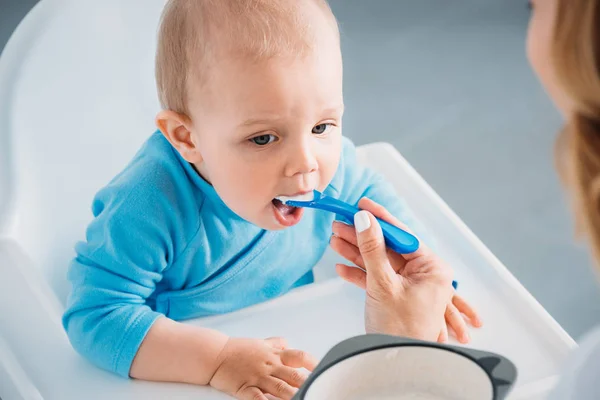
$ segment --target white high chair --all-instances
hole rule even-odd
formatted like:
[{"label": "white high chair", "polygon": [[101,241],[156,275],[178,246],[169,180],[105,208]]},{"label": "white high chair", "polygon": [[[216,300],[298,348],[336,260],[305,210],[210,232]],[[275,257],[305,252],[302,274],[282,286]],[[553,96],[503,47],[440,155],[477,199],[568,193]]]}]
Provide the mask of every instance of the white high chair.
[{"label": "white high chair", "polygon": [[[154,128],[153,119],[158,108],[153,77],[153,60],[157,24],[164,0],[42,0],[27,16],[10,39],[0,60],[0,399],[97,399],[228,398],[208,388],[128,381],[96,369],[72,350],[60,322],[68,288],[65,273],[75,242],[84,238],[84,230],[91,217],[90,206],[94,193],[123,167]],[[575,343],[391,146],[375,143],[358,149],[362,161],[387,175],[438,241],[441,254],[454,265],[461,292],[479,308],[486,326],[472,332],[472,347],[499,352],[515,362],[520,375],[513,398],[535,398],[534,392],[542,396]],[[286,336],[292,345],[321,357],[333,344],[363,331],[363,293],[338,279],[328,279],[294,291],[276,300],[228,315],[188,322],[221,330],[229,334],[251,337]],[[324,261],[319,270],[331,273],[333,265]]]}]

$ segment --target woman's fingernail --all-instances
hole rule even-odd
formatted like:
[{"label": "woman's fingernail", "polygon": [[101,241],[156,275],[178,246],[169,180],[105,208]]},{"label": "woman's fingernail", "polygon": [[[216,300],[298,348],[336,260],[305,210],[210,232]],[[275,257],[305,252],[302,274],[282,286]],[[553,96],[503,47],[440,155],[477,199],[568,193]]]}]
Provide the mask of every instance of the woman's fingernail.
[{"label": "woman's fingernail", "polygon": [[363,210],[355,214],[354,219],[354,224],[356,229],[359,233],[364,231],[368,229],[370,227],[371,223],[369,216],[367,212]]}]

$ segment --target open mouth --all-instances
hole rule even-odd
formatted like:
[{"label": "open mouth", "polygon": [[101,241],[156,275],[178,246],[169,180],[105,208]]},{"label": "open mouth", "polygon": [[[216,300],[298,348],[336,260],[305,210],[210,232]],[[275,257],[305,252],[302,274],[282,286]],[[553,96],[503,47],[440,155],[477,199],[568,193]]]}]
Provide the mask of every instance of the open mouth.
[{"label": "open mouth", "polygon": [[307,196],[311,196],[312,200],[312,193],[308,194],[290,197],[286,196],[279,196],[272,200],[274,211],[275,217],[279,224],[283,226],[289,227],[297,224],[301,219],[304,211],[303,208],[300,208],[287,205],[284,202],[291,199],[298,200],[309,200]]}]

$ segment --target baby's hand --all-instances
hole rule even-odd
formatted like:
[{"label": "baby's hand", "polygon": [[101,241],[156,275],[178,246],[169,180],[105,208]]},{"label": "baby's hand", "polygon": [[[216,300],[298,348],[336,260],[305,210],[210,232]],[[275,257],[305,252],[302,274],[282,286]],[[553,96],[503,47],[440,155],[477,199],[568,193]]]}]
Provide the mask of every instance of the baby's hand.
[{"label": "baby's hand", "polygon": [[271,338],[264,340],[230,338],[219,357],[219,366],[210,382],[211,386],[241,400],[268,400],[266,394],[285,400],[291,399],[306,379],[306,375],[296,368],[304,368],[311,371],[316,367],[317,361],[311,356],[300,350],[289,349],[284,339],[280,338]]},{"label": "baby's hand", "polygon": [[460,343],[467,343],[471,340],[468,334],[468,329],[466,321],[468,319],[471,325],[478,328],[482,326],[482,323],[476,311],[461,297],[455,294],[454,293],[452,300],[447,306],[445,314],[445,323],[439,336],[438,341],[442,343],[447,342],[448,338],[448,328],[451,328],[454,332]]}]

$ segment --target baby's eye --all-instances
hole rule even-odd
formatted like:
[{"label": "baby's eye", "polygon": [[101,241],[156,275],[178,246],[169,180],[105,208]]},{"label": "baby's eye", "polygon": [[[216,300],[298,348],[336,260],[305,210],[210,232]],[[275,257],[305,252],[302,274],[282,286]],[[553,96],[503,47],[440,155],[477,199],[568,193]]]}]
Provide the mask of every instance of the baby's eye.
[{"label": "baby's eye", "polygon": [[259,146],[263,146],[267,145],[271,143],[277,139],[274,135],[270,134],[264,134],[266,135],[262,135],[254,137],[255,138],[250,139],[250,141]]},{"label": "baby's eye", "polygon": [[326,123],[325,124],[321,124],[317,125],[312,129],[312,133],[314,134],[318,134],[319,135],[325,133],[327,130],[331,125]]}]

